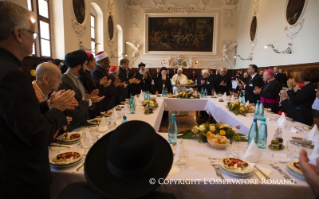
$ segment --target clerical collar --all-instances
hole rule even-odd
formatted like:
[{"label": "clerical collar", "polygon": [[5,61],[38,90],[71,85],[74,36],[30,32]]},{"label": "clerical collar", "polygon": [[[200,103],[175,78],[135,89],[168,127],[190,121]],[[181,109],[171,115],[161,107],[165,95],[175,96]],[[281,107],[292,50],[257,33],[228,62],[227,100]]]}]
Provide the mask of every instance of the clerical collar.
[{"label": "clerical collar", "polygon": [[267,82],[270,83],[274,80],[276,79],[273,79]]},{"label": "clerical collar", "polygon": [[48,95],[44,95],[44,94],[41,89],[36,82],[35,80],[34,82],[35,84],[39,90],[41,94],[45,100],[46,102],[48,99]]}]

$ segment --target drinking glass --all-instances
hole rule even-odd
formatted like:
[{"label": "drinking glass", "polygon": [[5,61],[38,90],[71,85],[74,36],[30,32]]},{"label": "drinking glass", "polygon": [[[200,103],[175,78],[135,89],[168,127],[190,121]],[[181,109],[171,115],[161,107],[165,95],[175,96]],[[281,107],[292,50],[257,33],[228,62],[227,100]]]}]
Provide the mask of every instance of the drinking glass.
[{"label": "drinking glass", "polygon": [[232,143],[231,145],[230,140],[227,140],[226,144],[226,148],[227,152],[225,155],[228,157],[232,156]]},{"label": "drinking glass", "polygon": [[299,152],[298,147],[298,145],[297,147],[294,143],[293,145],[288,139],[287,144],[287,149],[290,153],[287,154],[287,157],[291,159],[296,158],[296,156],[292,153],[295,152]]}]

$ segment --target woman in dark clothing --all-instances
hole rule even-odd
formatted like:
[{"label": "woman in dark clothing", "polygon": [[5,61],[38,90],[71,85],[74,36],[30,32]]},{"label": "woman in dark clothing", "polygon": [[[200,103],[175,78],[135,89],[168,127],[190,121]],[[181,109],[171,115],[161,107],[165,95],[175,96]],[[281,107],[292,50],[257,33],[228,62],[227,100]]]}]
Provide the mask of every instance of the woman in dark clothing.
[{"label": "woman in dark clothing", "polygon": [[280,96],[281,100],[281,104],[286,112],[288,117],[292,118],[296,121],[309,125],[313,125],[313,119],[312,106],[314,101],[316,97],[316,93],[315,89],[317,88],[316,83],[319,82],[319,67],[311,67],[303,70],[302,74],[302,78],[304,82],[304,86],[300,90],[296,92],[293,90],[297,83],[294,79],[288,79],[287,84],[289,89],[286,96],[283,92]]}]

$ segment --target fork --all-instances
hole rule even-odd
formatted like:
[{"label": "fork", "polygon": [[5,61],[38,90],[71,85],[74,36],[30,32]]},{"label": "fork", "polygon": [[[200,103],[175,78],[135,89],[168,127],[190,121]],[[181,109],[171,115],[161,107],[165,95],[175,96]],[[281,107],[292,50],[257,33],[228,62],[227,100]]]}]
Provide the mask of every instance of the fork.
[{"label": "fork", "polygon": [[224,178],[221,172],[220,171],[218,163],[214,162],[211,162],[211,164],[215,169],[217,176],[218,176],[222,179],[224,179]]},{"label": "fork", "polygon": [[[275,169],[279,171],[279,172],[285,179],[290,180],[294,180],[291,178],[283,171],[281,169],[278,165],[278,164],[271,161],[269,162],[271,166]],[[296,183],[295,180],[294,182]]]}]

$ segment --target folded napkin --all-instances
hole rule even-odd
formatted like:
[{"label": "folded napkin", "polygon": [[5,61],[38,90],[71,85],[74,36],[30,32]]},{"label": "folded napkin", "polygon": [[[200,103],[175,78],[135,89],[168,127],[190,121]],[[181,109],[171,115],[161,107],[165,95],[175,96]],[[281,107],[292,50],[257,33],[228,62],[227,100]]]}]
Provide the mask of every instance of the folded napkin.
[{"label": "folded napkin", "polygon": [[118,116],[118,114],[116,108],[113,108],[112,115],[111,114],[111,119],[116,120],[117,120]]},{"label": "folded napkin", "polygon": [[99,132],[103,132],[107,131],[108,127],[108,123],[105,117],[102,117],[102,119],[99,125],[98,130]]},{"label": "folded napkin", "polygon": [[143,101],[144,99],[145,93],[141,90],[139,97],[139,101]]},{"label": "folded napkin", "polygon": [[315,146],[312,153],[309,157],[310,162],[309,160],[309,162],[316,165],[316,163],[317,165],[316,160],[319,156],[319,145],[318,141],[315,145]]},{"label": "folded napkin", "polygon": [[[272,172],[271,170],[255,165],[258,167],[259,171],[260,170],[267,176],[269,177]],[[261,179],[265,179],[265,176],[261,174],[257,169],[256,171],[258,172],[254,173]],[[254,167],[255,164],[250,164]]]},{"label": "folded napkin", "polygon": [[314,141],[312,142],[318,143],[319,141],[319,133],[317,125],[315,124],[311,131],[308,133],[308,139]]},{"label": "folded napkin", "polygon": [[290,128],[291,132],[296,133],[299,131],[295,128],[291,128],[291,130]]},{"label": "folded napkin", "polygon": [[256,144],[254,140],[252,140],[246,152],[242,158],[250,162],[258,162],[260,158],[261,156],[262,158],[262,153]]},{"label": "folded napkin", "polygon": [[284,112],[283,111],[281,116],[277,121],[277,123],[282,126],[284,126],[287,122],[287,120]]},{"label": "folded napkin", "polygon": [[234,96],[233,94],[230,101],[233,102],[234,102]]},{"label": "folded napkin", "polygon": [[[140,104],[141,104],[141,103],[140,99],[135,96],[134,99],[135,105]],[[144,98],[144,96],[142,100],[143,102]]]},{"label": "folded napkin", "polygon": [[180,169],[177,167],[173,165],[172,165],[171,169],[168,175],[168,176],[171,175],[175,174],[176,173],[180,172]]},{"label": "folded napkin", "polygon": [[81,139],[81,144],[83,148],[88,148],[92,146],[92,144],[89,138],[89,136],[90,132],[88,128],[87,127],[83,133],[82,132]]},{"label": "folded napkin", "polygon": [[225,100],[226,100],[226,92],[225,92],[222,98]]},{"label": "folded napkin", "polygon": [[217,97],[217,95],[215,91],[214,92],[214,97]]},{"label": "folded napkin", "polygon": [[250,105],[249,104],[249,100],[248,100],[245,105],[246,106]]}]

